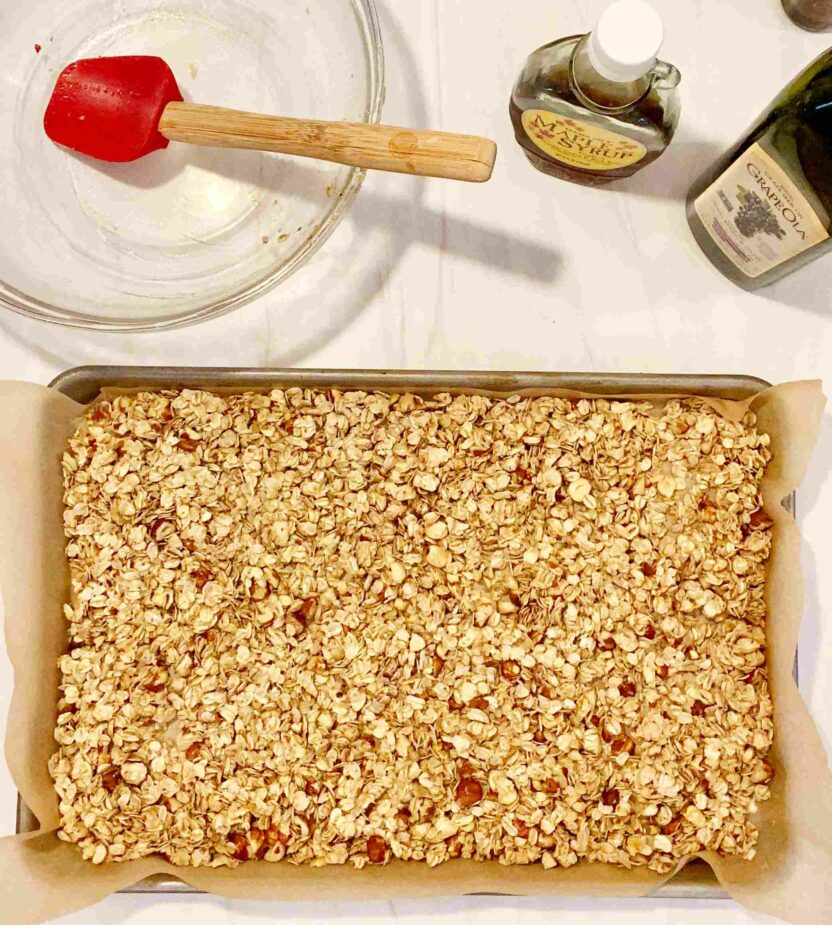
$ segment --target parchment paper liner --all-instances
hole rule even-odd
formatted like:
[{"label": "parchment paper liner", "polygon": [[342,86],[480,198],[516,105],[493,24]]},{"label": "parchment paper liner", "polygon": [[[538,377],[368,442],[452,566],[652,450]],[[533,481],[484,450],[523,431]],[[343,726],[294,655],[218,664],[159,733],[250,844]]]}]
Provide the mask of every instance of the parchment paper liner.
[{"label": "parchment paper liner", "polygon": [[[0,904],[5,919],[20,925],[33,925],[93,904],[109,894],[156,873],[173,874],[197,888],[231,898],[286,900],[426,897],[479,892],[525,895],[644,896],[667,880],[646,870],[627,871],[600,864],[580,864],[568,870],[457,861],[429,869],[420,863],[399,862],[357,871],[348,866],[317,868],[251,861],[234,870],[180,869],[156,859],[96,866],[82,860],[76,848],[58,840],[54,833],[59,820],[57,800],[46,764],[56,746],[52,737],[59,677],[56,660],[66,647],[66,627],[61,608],[68,595],[68,571],[63,551],[62,494],[59,458],[83,408],[55,391],[27,383],[0,382],[0,582],[5,608],[6,641],[15,681],[6,741],[6,760],[21,795],[42,824],[38,833],[0,839]],[[817,381],[780,385],[742,402],[708,400],[710,405],[735,420],[750,406],[771,438],[774,457],[763,482],[765,508],[776,524],[767,584],[769,677],[775,706],[776,741],[772,761],[778,771],[771,800],[763,804],[756,820],[762,834],[757,855],[752,863],[703,854],[728,892],[745,906],[802,925],[832,922],[832,780],[822,743],[791,675],[802,607],[799,534],[795,522],[780,504],[802,481],[816,438],[825,402]],[[578,398],[586,394],[553,389],[545,393]]]}]

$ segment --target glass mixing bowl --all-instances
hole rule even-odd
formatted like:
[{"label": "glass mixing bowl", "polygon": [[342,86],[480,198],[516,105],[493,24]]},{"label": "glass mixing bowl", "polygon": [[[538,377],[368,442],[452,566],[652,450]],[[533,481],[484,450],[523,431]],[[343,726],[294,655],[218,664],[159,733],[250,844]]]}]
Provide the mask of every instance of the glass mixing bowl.
[{"label": "glass mixing bowl", "polygon": [[326,162],[251,152],[176,144],[133,163],[107,165],[55,146],[43,132],[42,116],[59,71],[74,59],[104,55],[156,54],[170,63],[186,100],[259,112],[316,119],[378,122],[383,96],[383,54],[373,0],[17,0],[6,0],[2,14],[2,83],[0,177],[6,218],[0,225],[0,305],[33,317],[72,326],[123,331],[170,328],[225,313],[272,289],[310,258],[337,226],[360,187],[364,172]]}]

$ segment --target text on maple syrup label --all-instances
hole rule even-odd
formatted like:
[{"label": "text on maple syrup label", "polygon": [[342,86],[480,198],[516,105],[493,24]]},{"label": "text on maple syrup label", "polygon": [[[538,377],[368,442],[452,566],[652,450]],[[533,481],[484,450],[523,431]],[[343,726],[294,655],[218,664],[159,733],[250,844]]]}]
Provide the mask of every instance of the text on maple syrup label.
[{"label": "text on maple syrup label", "polygon": [[550,157],[570,166],[591,170],[605,171],[623,168],[638,162],[645,157],[647,150],[641,143],[582,121],[568,118],[545,110],[529,109],[522,114],[522,122],[524,130],[533,143]]}]

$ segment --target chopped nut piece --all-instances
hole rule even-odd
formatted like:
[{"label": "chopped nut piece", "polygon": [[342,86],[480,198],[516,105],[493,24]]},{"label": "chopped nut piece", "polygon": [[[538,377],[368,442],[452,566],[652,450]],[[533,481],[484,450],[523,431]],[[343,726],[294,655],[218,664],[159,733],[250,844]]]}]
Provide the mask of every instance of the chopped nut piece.
[{"label": "chopped nut piece", "polygon": [[233,849],[233,859],[240,861],[244,861],[249,859],[248,841],[244,833],[237,832],[229,835],[229,841]]},{"label": "chopped nut piece", "polygon": [[317,600],[314,598],[306,598],[297,609],[292,612],[292,616],[305,627],[311,617],[314,613],[317,605]]},{"label": "chopped nut piece", "polygon": [[249,856],[259,860],[263,860],[270,846],[269,846],[266,840],[266,832],[258,827],[254,827],[250,830],[249,837]]},{"label": "chopped nut piece", "polygon": [[265,839],[267,844],[271,846],[281,844],[285,845],[288,841],[288,836],[281,832],[278,826],[271,824],[265,833]]},{"label": "chopped nut piece", "polygon": [[521,675],[521,668],[516,662],[510,661],[503,661],[500,666],[500,672],[503,678],[510,680],[515,680]]},{"label": "chopped nut piece", "polygon": [[371,864],[380,864],[385,862],[387,854],[387,845],[383,838],[377,835],[371,835],[367,841],[367,855]]},{"label": "chopped nut piece", "polygon": [[[167,683],[167,673],[158,672],[154,674],[153,678],[144,685],[145,689],[153,693],[158,693],[166,689]],[[102,705],[97,705],[97,708]]]},{"label": "chopped nut piece", "polygon": [[756,783],[761,783],[766,784],[773,780],[776,775],[776,771],[769,761],[765,759],[762,759],[758,767],[752,775],[752,780]]},{"label": "chopped nut piece", "polygon": [[614,756],[625,754],[633,754],[635,747],[635,743],[629,736],[618,736],[612,740],[611,747],[611,751]]},{"label": "chopped nut piece", "polygon": [[683,817],[680,815],[675,815],[669,822],[662,826],[661,830],[663,834],[669,836],[675,834],[682,822]]},{"label": "chopped nut piece", "polygon": [[120,771],[116,768],[111,768],[103,773],[102,778],[102,784],[106,791],[110,793],[114,791],[121,780],[121,776]]},{"label": "chopped nut piece", "polygon": [[200,568],[192,573],[192,577],[199,591],[202,590],[209,581],[213,579],[214,575],[206,568]]},{"label": "chopped nut piece", "polygon": [[148,528],[148,532],[151,538],[154,542],[158,542],[166,536],[172,535],[175,529],[174,525],[168,520],[159,518],[153,521]]},{"label": "chopped nut piece", "polygon": [[771,520],[765,511],[761,509],[757,509],[750,514],[749,521],[750,525],[754,528],[770,526],[772,522]]},{"label": "chopped nut piece", "polygon": [[461,778],[458,783],[456,789],[456,798],[460,805],[465,808],[472,806],[480,802],[483,797],[483,788],[479,781],[469,778]]}]

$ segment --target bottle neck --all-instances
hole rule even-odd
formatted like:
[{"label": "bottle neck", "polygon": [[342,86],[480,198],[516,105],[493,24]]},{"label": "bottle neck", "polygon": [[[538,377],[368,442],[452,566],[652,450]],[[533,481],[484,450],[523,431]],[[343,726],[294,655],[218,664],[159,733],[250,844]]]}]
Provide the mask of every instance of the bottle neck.
[{"label": "bottle neck", "polygon": [[590,35],[586,35],[577,44],[572,54],[570,65],[570,80],[573,91],[582,103],[598,110],[617,111],[628,108],[642,98],[650,89],[652,81],[652,70],[648,71],[636,80],[621,82],[612,81],[603,76],[593,65],[589,50]]}]

